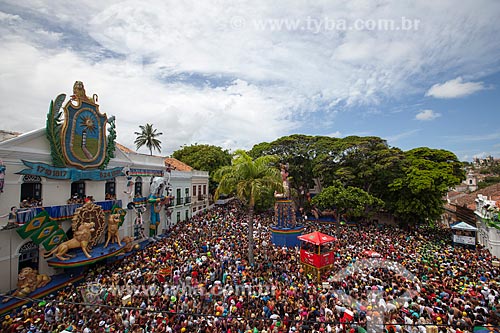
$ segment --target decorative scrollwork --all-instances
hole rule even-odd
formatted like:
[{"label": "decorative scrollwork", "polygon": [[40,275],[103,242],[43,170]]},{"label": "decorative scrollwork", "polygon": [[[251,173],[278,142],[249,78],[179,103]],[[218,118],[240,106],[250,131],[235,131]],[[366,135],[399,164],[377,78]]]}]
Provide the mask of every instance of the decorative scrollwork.
[{"label": "decorative scrollwork", "polygon": [[89,243],[89,247],[92,248],[96,246],[102,235],[104,231],[105,227],[105,216],[104,212],[100,206],[96,205],[91,202],[87,202],[81,207],[76,209],[75,214],[72,220],[72,229],[74,233],[82,223],[93,222],[95,225],[95,231],[94,236]]},{"label": "decorative scrollwork", "polygon": [[40,176],[32,175],[24,175],[23,178],[23,183],[41,183],[41,181],[42,181]]}]

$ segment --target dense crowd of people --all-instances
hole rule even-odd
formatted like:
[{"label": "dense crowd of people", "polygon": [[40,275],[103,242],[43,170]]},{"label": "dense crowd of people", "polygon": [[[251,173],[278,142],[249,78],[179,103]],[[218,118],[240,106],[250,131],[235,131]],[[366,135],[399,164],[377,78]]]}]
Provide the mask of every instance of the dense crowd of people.
[{"label": "dense crowd of people", "polygon": [[[332,224],[306,223],[306,232],[317,230],[338,237],[334,247],[336,261],[333,267],[322,272],[321,281],[301,265],[299,249],[275,247],[271,242],[269,228],[272,214],[256,215],[254,221],[255,265],[248,264],[247,217],[237,202],[218,207],[177,225],[162,239],[115,262],[94,267],[87,272],[84,282],[78,285],[69,285],[57,293],[3,317],[1,332],[59,332],[63,330],[82,333],[109,332],[207,332],[245,333],[272,332],[430,332],[472,332],[475,327],[498,332],[500,319],[500,279],[495,260],[486,250],[451,247],[451,236],[446,230],[425,228],[403,230],[395,227],[371,225],[338,227]],[[371,259],[366,257],[366,249],[378,253],[381,258]]]}]

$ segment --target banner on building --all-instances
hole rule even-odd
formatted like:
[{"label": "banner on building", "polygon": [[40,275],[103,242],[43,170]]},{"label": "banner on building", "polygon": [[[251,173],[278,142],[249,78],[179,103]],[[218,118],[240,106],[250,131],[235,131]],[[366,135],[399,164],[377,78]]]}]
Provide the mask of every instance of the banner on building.
[{"label": "banner on building", "polygon": [[460,244],[471,245],[475,246],[476,242],[476,241],[475,237],[466,236],[458,235],[453,235],[453,242],[456,243]]},{"label": "banner on building", "polygon": [[53,179],[69,179],[74,182],[82,179],[99,181],[110,180],[114,179],[116,177],[125,175],[122,173],[123,167],[118,167],[110,169],[100,170],[84,170],[68,167],[56,167],[43,163],[26,161],[22,160],[23,164],[28,168],[17,172],[17,174],[38,176]]}]

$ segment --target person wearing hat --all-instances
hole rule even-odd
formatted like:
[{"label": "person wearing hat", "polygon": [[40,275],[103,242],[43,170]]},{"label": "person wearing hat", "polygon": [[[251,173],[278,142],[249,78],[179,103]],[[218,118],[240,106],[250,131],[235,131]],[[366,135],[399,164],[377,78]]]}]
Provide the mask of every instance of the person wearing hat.
[{"label": "person wearing hat", "polygon": [[12,319],[10,315],[6,315],[3,320],[2,323],[1,328],[2,326],[2,331],[7,331],[7,328],[11,326],[14,320]]}]

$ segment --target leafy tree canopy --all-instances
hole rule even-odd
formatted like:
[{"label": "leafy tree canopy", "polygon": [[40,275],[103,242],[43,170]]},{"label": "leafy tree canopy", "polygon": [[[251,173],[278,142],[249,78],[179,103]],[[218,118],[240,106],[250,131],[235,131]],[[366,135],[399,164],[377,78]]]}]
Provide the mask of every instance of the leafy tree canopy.
[{"label": "leafy tree canopy", "polygon": [[224,150],[220,147],[212,145],[202,144],[195,144],[188,146],[184,146],[179,150],[173,152],[172,157],[173,157],[187,164],[197,170],[209,171],[210,181],[209,187],[212,194],[217,185],[213,179],[213,175],[217,169],[223,166],[227,166],[231,164],[231,154],[226,150]]},{"label": "leafy tree canopy", "polygon": [[325,188],[317,195],[312,199],[312,203],[322,210],[328,209],[332,209],[336,211],[337,219],[345,215],[345,218],[357,220],[363,217],[367,217],[371,211],[380,209],[383,205],[383,201],[371,195],[365,191],[359,188],[350,186],[344,187],[340,181],[334,181],[332,185]]},{"label": "leafy tree canopy", "polygon": [[376,198],[383,200],[385,210],[393,214],[403,222],[412,222],[437,219],[443,210],[442,198],[448,189],[460,183],[465,177],[463,165],[454,154],[446,150],[419,148],[404,152],[398,148],[388,146],[385,140],[377,137],[366,137],[350,136],[342,139],[320,136],[293,135],[280,138],[270,143],[256,144],[248,154],[254,157],[272,154],[279,156],[280,163],[289,163],[291,186],[298,195],[298,206],[307,206],[307,202],[301,194],[314,186],[316,179],[320,188],[338,181],[345,188],[357,188]]},{"label": "leafy tree canopy", "polygon": [[327,151],[331,145],[339,139],[321,136],[311,136],[297,134],[289,136],[286,136],[269,143],[264,142],[256,145],[249,151],[249,156],[256,157],[270,155],[277,155],[280,163],[289,164],[289,170],[288,168],[290,185],[294,193],[298,194],[298,205],[303,207],[305,195],[308,189],[314,187],[315,183],[315,176],[313,172],[315,158],[320,154]]},{"label": "leafy tree canopy", "polygon": [[443,211],[443,197],[450,188],[458,184],[465,179],[465,172],[462,167],[463,165],[454,154],[448,151],[423,147],[414,149],[404,153],[405,157],[400,176],[396,177],[388,186],[389,199],[387,200],[388,206],[393,213],[402,220],[408,222],[420,222],[428,220],[433,221],[439,218]]},{"label": "leafy tree canopy", "polygon": [[198,170],[208,171],[212,173],[222,166],[226,166],[231,164],[231,154],[226,150],[224,150],[220,147],[212,145],[202,144],[196,144],[188,146],[184,146],[179,150],[173,152],[172,157],[173,157],[189,165],[195,169]]}]

